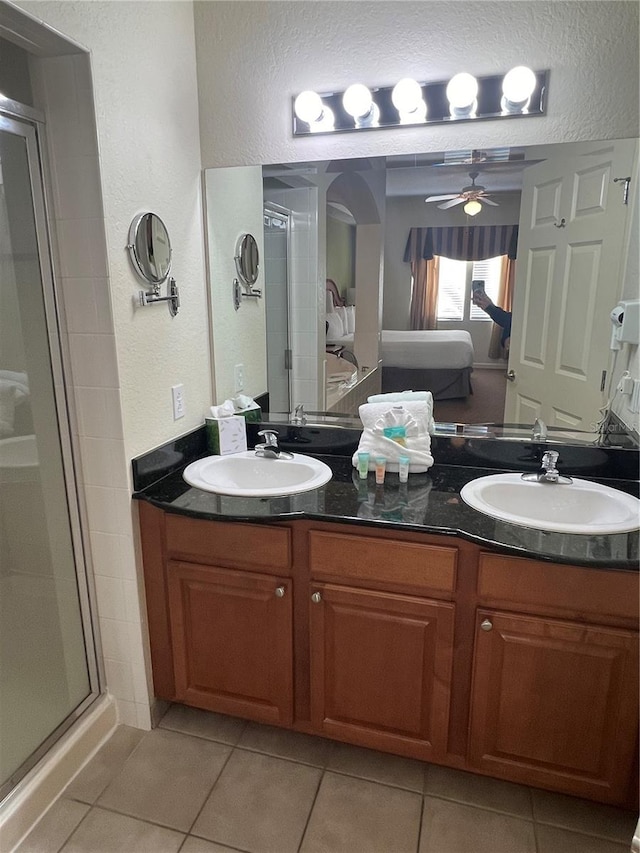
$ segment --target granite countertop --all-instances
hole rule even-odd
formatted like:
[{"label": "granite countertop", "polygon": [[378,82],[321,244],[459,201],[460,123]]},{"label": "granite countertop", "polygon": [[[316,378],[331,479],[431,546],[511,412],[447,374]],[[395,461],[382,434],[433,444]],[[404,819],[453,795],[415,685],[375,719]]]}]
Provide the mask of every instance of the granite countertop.
[{"label": "granite countertop", "polygon": [[[377,487],[372,472],[366,480],[359,480],[349,456],[312,453],[331,467],[333,479],[320,489],[286,497],[266,498],[245,498],[217,495],[190,486],[181,478],[185,462],[197,457],[191,453],[185,454],[179,467],[135,492],[134,498],[147,501],[165,511],[202,519],[265,522],[302,518],[328,522],[345,523],[455,536],[504,552],[549,561],[599,568],[639,571],[639,531],[612,535],[579,535],[541,531],[496,520],[467,506],[460,497],[460,490],[465,483],[480,476],[502,472],[509,467],[488,467],[485,459],[478,467],[466,464],[436,464],[425,474],[411,474],[407,484],[400,484],[397,474],[387,473],[384,485]],[[638,482],[607,478],[605,483],[637,496]]]}]

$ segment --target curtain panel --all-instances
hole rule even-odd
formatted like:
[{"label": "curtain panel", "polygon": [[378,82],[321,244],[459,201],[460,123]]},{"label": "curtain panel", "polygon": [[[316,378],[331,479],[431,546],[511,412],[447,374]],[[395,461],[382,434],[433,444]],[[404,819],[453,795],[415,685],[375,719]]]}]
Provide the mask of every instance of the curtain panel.
[{"label": "curtain panel", "polygon": [[507,255],[509,259],[514,260],[517,253],[518,225],[501,225],[495,226],[445,227],[411,228],[404,253],[404,262],[413,263],[419,260],[430,260],[437,256],[442,256],[456,260],[477,261],[500,255]]}]

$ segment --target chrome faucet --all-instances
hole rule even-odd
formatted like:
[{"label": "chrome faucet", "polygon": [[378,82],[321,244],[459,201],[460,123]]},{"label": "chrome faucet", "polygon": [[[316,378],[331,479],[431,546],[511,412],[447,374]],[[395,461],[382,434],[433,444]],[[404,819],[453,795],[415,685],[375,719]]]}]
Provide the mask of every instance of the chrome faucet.
[{"label": "chrome faucet", "polygon": [[558,451],[547,451],[543,454],[541,468],[538,472],[521,474],[523,480],[543,483],[562,484],[569,484],[573,482],[572,478],[560,474],[556,466],[559,455]]},{"label": "chrome faucet", "polygon": [[278,443],[278,433],[274,430],[267,429],[259,431],[258,435],[264,437],[264,443],[255,444],[255,455],[276,459],[284,458],[289,459],[293,459],[293,454],[281,449]]},{"label": "chrome faucet", "polygon": [[306,414],[304,410],[303,404],[298,404],[295,408],[294,414],[291,420],[292,424],[301,425],[305,425],[307,421]]},{"label": "chrome faucet", "polygon": [[533,426],[532,437],[532,441],[542,441],[546,440],[547,436],[547,427],[545,423],[540,418],[536,418]]}]

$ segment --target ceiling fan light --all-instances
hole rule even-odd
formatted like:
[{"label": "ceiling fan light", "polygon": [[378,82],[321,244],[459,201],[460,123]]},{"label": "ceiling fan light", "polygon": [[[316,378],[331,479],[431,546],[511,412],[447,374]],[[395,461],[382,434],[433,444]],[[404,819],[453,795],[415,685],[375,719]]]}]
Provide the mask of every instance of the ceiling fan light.
[{"label": "ceiling fan light", "polygon": [[517,66],[512,69],[505,75],[502,86],[503,94],[502,107],[505,112],[512,113],[519,113],[524,111],[537,84],[536,75],[531,69],[525,66]]},{"label": "ceiling fan light", "polygon": [[463,209],[466,214],[470,216],[474,216],[478,214],[482,209],[482,205],[479,201],[475,199],[471,199],[465,203]]},{"label": "ceiling fan light", "polygon": [[322,100],[316,92],[311,90],[305,90],[296,97],[294,103],[294,110],[295,114],[300,120],[310,124],[318,122],[322,119],[324,110]]},{"label": "ceiling fan light", "polygon": [[446,95],[450,105],[450,114],[455,117],[469,116],[474,113],[477,106],[478,82],[474,76],[466,72],[462,72],[454,76],[449,82],[446,89]]}]

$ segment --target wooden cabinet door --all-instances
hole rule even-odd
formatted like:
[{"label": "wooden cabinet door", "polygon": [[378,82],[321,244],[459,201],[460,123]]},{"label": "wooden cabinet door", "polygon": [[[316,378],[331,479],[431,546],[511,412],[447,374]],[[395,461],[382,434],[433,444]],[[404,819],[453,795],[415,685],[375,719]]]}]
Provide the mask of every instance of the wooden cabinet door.
[{"label": "wooden cabinet door", "polygon": [[479,611],[474,665],[469,754],[470,764],[492,775],[605,801],[623,803],[627,792],[637,746],[638,708],[638,634],[631,631],[543,618]]},{"label": "wooden cabinet door", "polygon": [[169,562],[168,590],[177,700],[198,707],[281,725],[291,725],[293,704],[292,585],[290,580],[266,575],[179,562]]},{"label": "wooden cabinet door", "polygon": [[313,583],[311,589],[310,613],[311,685],[311,714],[314,728],[330,736],[360,745],[425,759],[446,752],[453,643],[454,606],[450,603],[328,584]]}]

